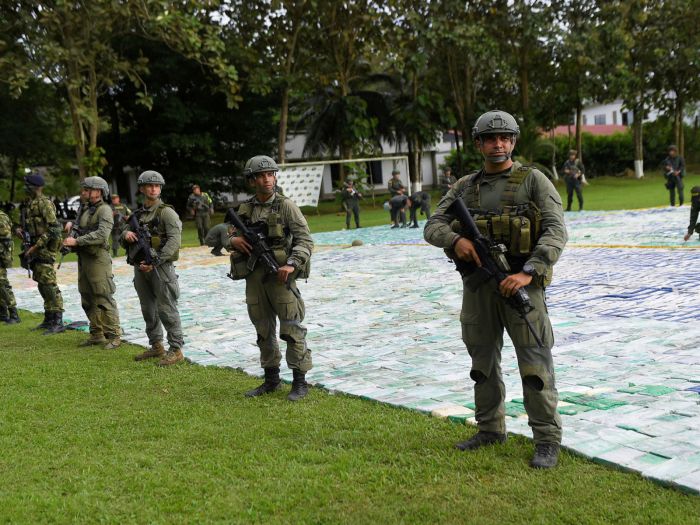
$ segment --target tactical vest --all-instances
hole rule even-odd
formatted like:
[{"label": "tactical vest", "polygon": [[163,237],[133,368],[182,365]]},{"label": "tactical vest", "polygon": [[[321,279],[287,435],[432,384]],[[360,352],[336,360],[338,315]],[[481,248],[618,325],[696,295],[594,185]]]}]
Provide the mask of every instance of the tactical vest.
[{"label": "tactical vest", "polygon": [[[532,167],[516,165],[511,172],[501,197],[499,208],[495,210],[482,210],[480,205],[479,186],[481,171],[467,175],[468,180],[462,196],[473,217],[478,228],[481,233],[495,242],[506,246],[510,257],[526,259],[531,253],[541,234],[541,213],[538,207],[532,202],[516,205],[515,197],[520,186],[532,171]],[[463,235],[462,226],[456,219],[451,225],[452,230]]]},{"label": "tactical vest", "polygon": [[[168,239],[166,229],[161,219],[163,211],[166,207],[174,210],[174,207],[168,204],[161,202],[158,206],[152,218],[147,222],[143,222],[143,217],[148,214],[150,214],[150,210],[148,211],[142,208],[137,212],[138,214],[139,223],[147,228],[151,237],[151,246],[158,254],[160,252],[167,242]],[[174,262],[179,259],[179,248],[172,256],[170,260]]]},{"label": "tactical vest", "polygon": [[[251,219],[255,203],[255,196],[241,204],[237,213],[245,225],[254,231],[259,232],[266,236],[267,242],[273,252],[278,265],[284,266],[291,254],[292,240],[289,229],[284,226],[280,212],[282,204],[287,198],[280,194],[276,194],[268,216],[263,220],[252,223]],[[244,278],[252,272],[249,257],[234,250],[231,257],[231,278],[235,280]],[[310,274],[310,257],[303,266],[292,277],[306,279]]]},{"label": "tactical vest", "polygon": [[[104,205],[105,205],[104,201],[101,201],[95,205],[89,205],[87,209],[83,206],[79,211],[79,215],[77,218],[80,230],[80,236],[88,234],[98,230],[99,226],[99,217],[97,213],[98,209]],[[100,254],[101,252],[110,250],[106,238],[102,244],[88,245],[78,247],[78,254],[86,254],[95,256]],[[84,217],[87,217],[84,225],[82,224]]]}]

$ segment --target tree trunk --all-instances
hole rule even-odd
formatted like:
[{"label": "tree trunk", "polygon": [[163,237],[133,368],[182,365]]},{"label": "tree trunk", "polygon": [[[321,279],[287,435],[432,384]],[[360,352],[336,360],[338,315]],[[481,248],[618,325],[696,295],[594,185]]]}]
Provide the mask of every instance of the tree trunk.
[{"label": "tree trunk", "polygon": [[677,145],[679,155],[684,156],[684,130],[683,121],[684,105],[684,101],[679,97],[676,101],[676,107],[674,123],[674,131],[675,141]]},{"label": "tree trunk", "polygon": [[131,202],[131,190],[128,179],[124,172],[124,159],[122,154],[120,125],[118,109],[114,98],[108,95],[105,99],[110,121],[110,133],[112,136],[113,149],[108,153],[110,170],[116,193],[120,195],[123,202]]},{"label": "tree trunk", "polygon": [[457,166],[456,168],[457,178],[459,178],[464,174],[463,167],[463,162],[462,155],[459,138],[459,131],[456,129],[453,130],[455,140],[457,155]]},{"label": "tree trunk", "polygon": [[10,202],[14,202],[15,198],[15,185],[16,177],[18,166],[18,159],[16,155],[12,156],[11,171],[10,195],[9,197]]},{"label": "tree trunk", "polygon": [[635,177],[639,179],[644,176],[643,165],[643,129],[642,125],[643,117],[643,107],[637,106],[633,109],[633,125],[634,147],[634,159]]},{"label": "tree trunk", "polygon": [[583,163],[582,150],[582,103],[579,101],[576,108],[576,147],[578,155],[578,159]]},{"label": "tree trunk", "polygon": [[278,163],[283,164],[286,160],[286,142],[288,119],[289,91],[289,87],[285,84],[282,94],[282,98],[280,112],[280,117],[278,141]]}]

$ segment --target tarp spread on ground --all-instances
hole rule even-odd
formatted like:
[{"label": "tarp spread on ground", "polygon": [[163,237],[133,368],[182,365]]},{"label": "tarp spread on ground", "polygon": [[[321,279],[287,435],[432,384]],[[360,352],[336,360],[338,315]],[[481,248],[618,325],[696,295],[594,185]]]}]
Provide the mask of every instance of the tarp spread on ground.
[{"label": "tarp spread on ground", "polygon": [[[598,461],[633,469],[650,478],[700,493],[700,322],[700,299],[694,271],[700,266],[700,249],[585,248],[576,245],[680,246],[689,211],[684,208],[626,212],[566,214],[572,243],[556,266],[554,282],[547,292],[556,341],[554,356],[564,430],[563,445]],[[354,248],[340,246],[321,248],[314,256],[312,278],[299,285],[307,305],[306,324],[315,367],[307,376],[314,384],[330,389],[463,421],[473,418],[473,390],[468,376],[469,358],[460,338],[461,281],[442,251],[422,243],[422,229],[394,229],[385,226],[315,235],[318,244],[345,245],[360,237],[366,245]],[[186,337],[185,356],[198,364],[232,367],[257,375],[261,373],[254,332],[246,314],[243,283],[226,279],[227,262],[199,248],[184,251],[178,269],[182,291],[180,305]],[[118,301],[126,340],[146,345],[143,323],[129,268],[120,258],[115,264]],[[522,402],[522,387],[511,342],[506,338],[502,364],[507,393],[508,430],[530,436]],[[59,271],[68,320],[84,320],[76,285],[75,263]],[[32,281],[18,268],[11,272],[20,307],[40,312],[42,303]],[[696,239],[684,246],[700,248]]]}]

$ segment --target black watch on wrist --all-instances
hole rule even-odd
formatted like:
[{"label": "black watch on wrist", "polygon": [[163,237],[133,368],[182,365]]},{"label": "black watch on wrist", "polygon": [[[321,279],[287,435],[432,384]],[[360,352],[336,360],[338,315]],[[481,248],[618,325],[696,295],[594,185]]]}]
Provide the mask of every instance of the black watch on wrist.
[{"label": "black watch on wrist", "polygon": [[288,259],[286,263],[286,265],[293,267],[295,270],[297,267],[297,266],[295,262],[293,260],[289,259]]},{"label": "black watch on wrist", "polygon": [[537,273],[533,265],[529,263],[527,263],[522,267],[522,272],[533,277],[537,276]]}]

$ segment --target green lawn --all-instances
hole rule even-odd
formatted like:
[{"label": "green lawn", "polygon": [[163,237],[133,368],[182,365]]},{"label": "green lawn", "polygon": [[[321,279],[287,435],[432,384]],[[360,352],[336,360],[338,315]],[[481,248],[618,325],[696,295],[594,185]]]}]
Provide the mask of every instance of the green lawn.
[{"label": "green lawn", "polygon": [[41,319],[22,311],[23,323],[17,327],[0,326],[3,365],[0,391],[0,523],[210,523],[570,523],[699,523],[700,497],[661,487],[634,475],[607,468],[565,452],[555,471],[534,471],[527,466],[533,445],[523,437],[512,437],[506,445],[465,454],[452,449],[454,443],[472,434],[474,429],[410,411],[313,389],[308,399],[294,405],[285,399],[288,388],[262,399],[247,399],[241,394],[259,382],[237,371],[184,364],[167,370],[131,359],[140,349],[127,345],[113,352],[75,347],[86,335],[72,332],[46,338],[28,330]]}]

